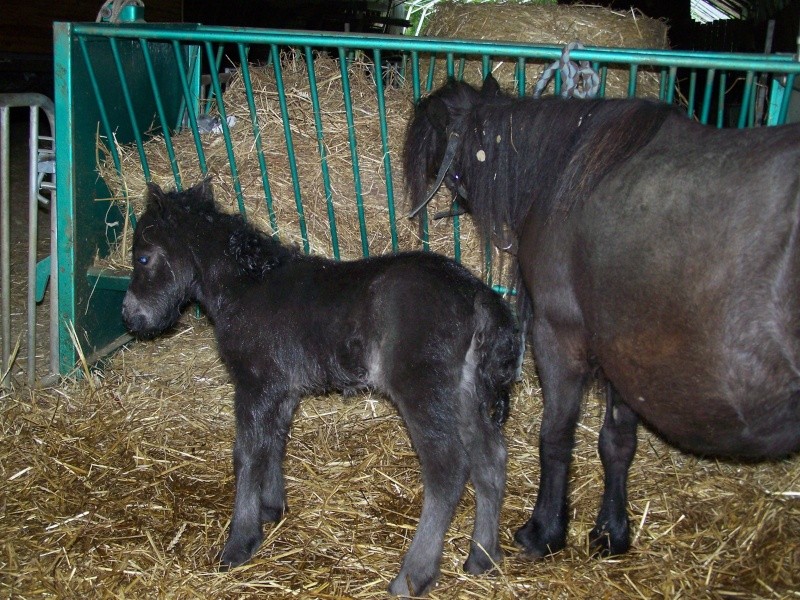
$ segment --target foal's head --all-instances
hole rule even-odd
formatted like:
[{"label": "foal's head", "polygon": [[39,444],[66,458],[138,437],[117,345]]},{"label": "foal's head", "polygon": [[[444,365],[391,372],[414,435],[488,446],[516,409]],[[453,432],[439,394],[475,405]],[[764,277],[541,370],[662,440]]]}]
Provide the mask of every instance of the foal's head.
[{"label": "foal's head", "polygon": [[211,185],[207,180],[183,192],[164,192],[157,184],[149,183],[146,209],[139,219],[134,234],[132,254],[133,270],[131,281],[123,302],[122,315],[126,327],[137,336],[143,338],[153,337],[175,323],[180,315],[181,308],[189,301],[196,274],[192,254],[193,238],[197,234],[187,222],[187,216],[192,213],[215,210]]}]

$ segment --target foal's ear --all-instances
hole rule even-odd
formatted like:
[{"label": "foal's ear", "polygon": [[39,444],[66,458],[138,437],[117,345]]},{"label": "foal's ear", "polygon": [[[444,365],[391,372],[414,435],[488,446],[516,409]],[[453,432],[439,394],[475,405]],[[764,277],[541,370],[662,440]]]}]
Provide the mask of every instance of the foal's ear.
[{"label": "foal's ear", "polygon": [[494,97],[500,95],[501,90],[499,84],[490,72],[485,79],[482,86],[481,91],[481,96],[485,98],[489,98]]},{"label": "foal's ear", "polygon": [[214,207],[214,200],[213,187],[211,181],[211,177],[206,176],[202,181],[191,188],[188,192],[197,203],[198,205],[208,207]]},{"label": "foal's ear", "polygon": [[146,205],[148,208],[152,207],[160,211],[163,211],[167,204],[167,200],[166,195],[160,186],[151,181],[147,183],[147,188]]}]

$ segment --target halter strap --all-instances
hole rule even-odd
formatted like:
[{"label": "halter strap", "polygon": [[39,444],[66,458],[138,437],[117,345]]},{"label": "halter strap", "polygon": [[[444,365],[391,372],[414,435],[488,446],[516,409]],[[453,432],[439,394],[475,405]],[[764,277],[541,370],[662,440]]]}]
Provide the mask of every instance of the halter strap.
[{"label": "halter strap", "polygon": [[460,139],[460,135],[455,131],[449,129],[448,136],[448,141],[445,152],[436,180],[423,201],[408,214],[409,219],[414,218],[431,200],[441,186],[447,173],[453,162],[458,146]]}]

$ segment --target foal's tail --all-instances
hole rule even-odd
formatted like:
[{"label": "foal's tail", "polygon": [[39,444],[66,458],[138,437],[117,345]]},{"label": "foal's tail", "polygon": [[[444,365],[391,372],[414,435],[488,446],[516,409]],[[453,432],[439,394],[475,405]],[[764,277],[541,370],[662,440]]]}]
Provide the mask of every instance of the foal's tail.
[{"label": "foal's tail", "polygon": [[499,426],[505,423],[509,414],[510,392],[511,385],[520,378],[524,348],[523,339],[516,321],[508,305],[493,292],[487,291],[478,295],[475,301],[476,315],[476,326],[473,339],[476,353],[475,368],[476,388],[490,395],[486,400],[487,408],[493,421]]}]

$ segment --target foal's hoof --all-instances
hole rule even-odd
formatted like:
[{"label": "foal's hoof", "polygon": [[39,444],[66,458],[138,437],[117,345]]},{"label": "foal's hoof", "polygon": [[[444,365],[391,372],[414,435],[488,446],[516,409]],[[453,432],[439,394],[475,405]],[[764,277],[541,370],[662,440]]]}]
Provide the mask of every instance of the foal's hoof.
[{"label": "foal's hoof", "polygon": [[479,575],[491,571],[497,567],[502,560],[503,556],[502,552],[498,550],[494,551],[491,556],[479,546],[471,549],[470,553],[467,560],[463,566],[464,571],[474,575]]},{"label": "foal's hoof", "polygon": [[391,595],[403,598],[417,597],[425,595],[434,585],[438,577],[438,573],[431,575],[413,577],[409,574],[402,571],[390,584],[388,590]]},{"label": "foal's hoof", "polygon": [[542,532],[538,524],[530,520],[522,527],[517,530],[514,536],[514,540],[522,549],[525,556],[534,559],[543,557],[555,553],[564,548],[566,544],[565,535],[547,535]]},{"label": "foal's hoof", "polygon": [[219,558],[220,565],[219,570],[225,571],[238,566],[250,560],[258,549],[262,540],[261,536],[257,536],[242,541],[230,539],[226,544]]},{"label": "foal's hoof", "polygon": [[287,509],[280,507],[274,507],[266,506],[262,505],[260,511],[260,518],[262,523],[275,523],[280,521],[283,517]]}]

